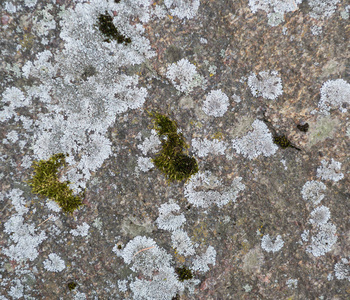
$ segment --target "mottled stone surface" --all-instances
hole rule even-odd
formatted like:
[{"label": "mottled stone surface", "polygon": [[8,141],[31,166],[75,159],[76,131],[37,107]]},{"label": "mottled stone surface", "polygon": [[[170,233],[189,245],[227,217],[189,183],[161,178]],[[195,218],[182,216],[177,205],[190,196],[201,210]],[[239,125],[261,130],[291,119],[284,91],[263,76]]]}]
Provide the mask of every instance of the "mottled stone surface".
[{"label": "mottled stone surface", "polygon": [[[111,251],[116,244],[125,245],[136,236],[143,235],[151,238],[172,255],[176,268],[191,263],[191,259],[179,255],[171,246],[171,234],[157,228],[158,207],[171,199],[179,205],[186,218],[185,230],[201,254],[211,245],[217,251],[216,262],[206,274],[194,274],[201,281],[192,295],[186,292],[179,299],[350,299],[349,281],[334,279],[334,265],[342,259],[350,257],[349,184],[349,114],[333,108],[328,116],[320,115],[317,107],[320,96],[320,89],[324,81],[341,78],[350,83],[350,20],[342,18],[340,12],[345,10],[348,0],[341,0],[332,18],[317,20],[309,16],[310,9],[305,0],[295,12],[286,13],[284,22],[274,27],[269,26],[266,13],[260,10],[255,15],[251,11],[246,0],[202,0],[196,18],[184,21],[171,16],[151,21],[145,25],[145,33],[157,55],[142,64],[122,69],[127,75],[139,75],[139,87],[147,87],[148,95],[142,108],[118,115],[114,126],[108,129],[108,136],[115,151],[93,175],[87,185],[83,207],[72,216],[56,213],[57,218],[39,226],[49,237],[38,246],[39,256],[33,261],[15,262],[1,252],[0,295],[11,300],[11,289],[19,277],[29,299],[73,299],[77,293],[84,293],[88,299],[132,299],[132,292],[120,293],[116,281],[126,279],[133,273],[123,260]],[[141,133],[142,140],[149,135],[152,125],[148,112],[154,110],[167,114],[176,122],[189,143],[192,138],[221,139],[229,145],[224,156],[211,155],[197,160],[201,171],[210,171],[221,180],[227,187],[239,175],[246,187],[235,203],[231,202],[223,207],[197,208],[190,205],[184,195],[184,183],[169,183],[157,169],[136,174],[137,158],[141,153],[137,136]],[[20,76],[22,66],[42,51],[62,48],[63,44],[59,37],[59,29],[48,32],[49,45],[44,45],[33,29],[33,18],[47,3],[39,1],[33,9],[24,8],[11,14],[2,7],[0,38],[1,50],[0,79],[0,92],[11,86],[21,87],[30,86],[33,82]],[[322,159],[341,161],[344,178],[338,182],[323,181],[327,188],[321,204],[330,208],[332,222],[337,227],[337,241],[330,252],[317,258],[305,250],[307,243],[300,244],[302,231],[313,228],[308,221],[313,207],[302,198],[301,191],[306,181],[317,180],[316,171]],[[51,215],[44,201],[33,195],[25,182],[30,176],[32,169],[22,166],[24,156],[34,154],[29,144],[21,148],[18,143],[1,143],[0,186],[3,195],[15,188],[23,189],[29,212],[24,217],[26,222],[37,226]],[[273,134],[285,135],[297,148],[278,149],[275,155],[248,160],[231,149],[231,140],[246,135],[255,119],[264,120]],[[206,81],[205,85],[198,86],[188,95],[178,92],[165,75],[168,66],[182,58],[188,59]],[[276,101],[253,96],[247,84],[249,74],[275,69],[282,77],[283,93]],[[209,91],[220,89],[230,98],[230,105],[223,117],[211,117],[202,112],[202,104]],[[0,203],[0,248],[8,247],[9,235],[3,231],[5,222],[16,212],[6,195]],[[19,123],[2,122],[0,132],[3,140],[12,129],[18,133],[19,140],[29,141],[35,137]],[[280,234],[285,244],[279,252],[266,252],[261,247],[261,238],[265,234],[275,237]],[[66,268],[58,273],[45,271],[43,264],[50,253],[57,253],[65,262]],[[21,109],[17,112],[34,118],[47,109],[38,102],[31,110]],[[90,225],[88,237],[74,236],[69,232],[84,222]],[[60,7],[74,7],[74,1],[61,0],[49,10],[58,20]],[[305,133],[297,129],[297,124],[309,123],[309,130]],[[313,26],[322,27],[322,33],[314,36],[311,30]],[[67,284],[72,281],[78,283],[75,291],[69,291]],[[287,284],[288,279],[297,279],[297,286]],[[217,66],[215,75],[208,70],[211,65]],[[241,102],[233,101],[232,94],[240,96]],[[205,38],[207,43],[201,43],[199,38]],[[55,236],[53,227],[60,231]]]}]

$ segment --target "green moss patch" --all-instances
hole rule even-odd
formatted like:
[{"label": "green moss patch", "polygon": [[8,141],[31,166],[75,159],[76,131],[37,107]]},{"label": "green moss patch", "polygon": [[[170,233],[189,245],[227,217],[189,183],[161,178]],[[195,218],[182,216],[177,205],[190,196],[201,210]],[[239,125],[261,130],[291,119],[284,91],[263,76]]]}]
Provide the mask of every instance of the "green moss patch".
[{"label": "green moss patch", "polygon": [[176,270],[175,270],[178,276],[180,282],[181,281],[188,280],[193,278],[193,276],[192,271],[188,268],[184,266],[185,267],[180,268],[176,268]]},{"label": "green moss patch", "polygon": [[198,172],[198,165],[196,159],[193,157],[188,155],[187,150],[189,147],[182,134],[178,132],[176,122],[171,120],[168,116],[154,112],[149,114],[153,119],[154,127],[161,139],[162,145],[162,150],[156,154],[156,157],[152,160],[154,164],[162,173],[166,175],[169,181],[175,181],[173,180],[181,181],[189,178],[194,174]]},{"label": "green moss patch", "polygon": [[284,135],[280,135],[282,136],[275,136],[273,140],[275,144],[276,144],[282,148],[284,149],[290,146],[291,146],[291,144],[287,137]]},{"label": "green moss patch", "polygon": [[289,147],[295,149],[299,151],[301,151],[301,149],[292,144],[285,135],[277,135],[279,136],[274,136],[273,140],[275,144],[276,144],[282,148],[283,149],[285,149]]},{"label": "green moss patch", "polygon": [[119,44],[123,43],[126,45],[130,43],[131,43],[131,38],[127,37],[120,33],[113,23],[113,19],[111,15],[106,12],[104,13],[106,14],[101,14],[98,16],[98,20],[97,25],[101,33],[106,37],[105,42],[110,42],[111,39],[116,40]]},{"label": "green moss patch", "polygon": [[78,285],[74,282],[69,282],[67,285],[69,290],[71,291],[75,289],[77,286]]},{"label": "green moss patch", "polygon": [[70,182],[68,181],[63,182],[59,181],[59,172],[66,164],[65,158],[66,154],[60,153],[52,156],[47,160],[34,161],[32,166],[35,173],[31,179],[26,182],[32,187],[32,192],[41,196],[46,197],[57,202],[62,209],[66,213],[71,213],[82,205],[82,201],[81,197],[84,195],[74,195],[72,190],[69,187]]},{"label": "green moss patch", "polygon": [[298,124],[297,127],[300,131],[305,132],[307,132],[309,128],[309,124],[307,123],[306,123],[302,125],[300,124]]}]

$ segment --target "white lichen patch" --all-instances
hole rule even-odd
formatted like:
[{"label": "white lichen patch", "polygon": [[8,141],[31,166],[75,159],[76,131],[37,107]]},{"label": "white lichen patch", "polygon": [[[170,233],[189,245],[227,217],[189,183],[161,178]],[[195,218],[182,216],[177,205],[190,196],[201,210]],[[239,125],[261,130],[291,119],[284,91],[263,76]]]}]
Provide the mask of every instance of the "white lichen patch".
[{"label": "white lichen patch", "polygon": [[325,223],[327,224],[322,224],[317,227],[315,235],[311,236],[311,242],[309,246],[307,247],[306,251],[313,254],[316,258],[317,257],[324,255],[328,252],[332,250],[333,245],[336,243],[337,239],[336,231],[336,227],[334,224],[330,223]]},{"label": "white lichen patch", "polygon": [[65,263],[57,254],[53,253],[52,253],[47,257],[50,257],[43,262],[44,266],[45,269],[51,272],[61,272],[65,267]]},{"label": "white lichen patch", "polygon": [[248,84],[254,97],[258,97],[262,96],[263,97],[270,100],[274,100],[283,93],[282,81],[277,71],[263,71],[258,74],[260,75],[251,74],[248,78]]},{"label": "white lichen patch", "polygon": [[[24,286],[19,279],[14,279],[15,285],[11,286],[10,291],[9,290],[8,295],[12,297],[14,299],[19,299],[23,297],[24,295]],[[5,297],[0,300],[6,300],[9,298],[5,298]]]},{"label": "white lichen patch", "polygon": [[308,242],[309,240],[310,231],[308,230],[304,230],[302,234],[301,235],[302,242],[300,243],[303,244],[303,242]]},{"label": "white lichen patch", "polygon": [[56,28],[56,21],[54,20],[54,16],[50,13],[50,9],[52,12],[53,8],[53,5],[51,4],[47,4],[43,10],[37,12],[33,19],[33,25],[32,30],[39,36],[46,36],[49,34],[50,30],[55,30]]},{"label": "white lichen patch", "polygon": [[[36,55],[36,60],[27,62],[22,68],[23,76],[28,79],[34,79],[34,85],[25,89],[26,93],[14,87],[6,90],[3,94],[2,100],[5,104],[4,108],[0,113],[0,121],[5,121],[14,117],[14,121],[23,120],[17,115],[16,108],[26,106],[30,108],[33,99],[38,99],[48,112],[44,114],[40,113],[30,130],[34,136],[34,144],[30,145],[34,151],[35,159],[47,159],[53,154],[60,152],[69,154],[67,161],[70,166],[69,171],[64,177],[72,182],[71,187],[74,191],[79,192],[83,190],[92,173],[97,170],[112,153],[111,142],[106,136],[108,128],[115,123],[116,115],[142,106],[147,95],[147,88],[137,88],[138,76],[128,76],[119,72],[120,67],[130,65],[139,64],[154,55],[148,40],[142,36],[145,30],[139,23],[150,19],[149,11],[152,1],[123,1],[117,4],[112,1],[100,0],[93,0],[85,3],[77,3],[74,9],[70,8],[62,12],[60,24],[61,29],[60,36],[64,42],[64,48],[60,52],[54,53],[46,50]],[[120,32],[130,38],[132,42],[127,45],[118,43],[114,40],[107,42],[97,26],[99,14],[109,14]],[[130,23],[130,17],[135,18],[135,22]],[[112,11],[119,11],[117,15],[113,15]]]},{"label": "white lichen patch", "polygon": [[23,195],[23,191],[15,188],[8,192],[6,196],[10,199],[11,199],[13,207],[14,207],[18,215],[22,215],[28,212],[30,210],[26,206],[27,201],[26,200],[22,195]]},{"label": "white lichen patch", "polygon": [[32,8],[37,4],[37,0],[24,0],[25,7],[26,5],[27,7]]},{"label": "white lichen patch", "polygon": [[172,246],[176,251],[176,253],[185,256],[195,255],[195,250],[191,240],[186,232],[182,230],[176,230],[174,231],[173,231],[171,236]]},{"label": "white lichen patch", "polygon": [[119,291],[124,292],[126,292],[128,289],[128,281],[126,280],[118,280],[117,282]]},{"label": "white lichen patch", "polygon": [[113,250],[117,255],[122,257],[127,264],[131,264],[130,269],[135,272],[137,271],[141,271],[147,276],[152,276],[152,272],[162,267],[170,267],[171,256],[163,249],[158,247],[156,243],[153,239],[141,236],[137,236],[132,240],[120,251],[116,246]]},{"label": "white lichen patch", "polygon": [[12,118],[13,116],[15,121],[19,121],[19,118],[15,111],[17,108],[29,105],[31,103],[29,99],[25,97],[25,94],[19,89],[15,87],[10,87],[5,90],[2,95],[2,99],[1,101],[5,104],[0,112],[0,122],[3,122]]},{"label": "white lichen patch", "polygon": [[173,231],[177,230],[183,225],[186,220],[184,214],[181,214],[177,215],[176,213],[180,211],[180,206],[175,203],[165,203],[167,204],[162,204],[159,208],[159,216],[156,221],[157,225],[158,223],[158,228],[169,231]]},{"label": "white lichen patch", "polygon": [[275,1],[267,0],[249,0],[249,4],[250,8],[253,13],[256,13],[258,9],[262,10],[268,13],[280,13],[283,15],[284,13],[293,11],[299,8],[296,6],[302,2],[302,0],[273,0]]},{"label": "white lichen patch", "polygon": [[81,292],[77,291],[75,295],[74,296],[73,300],[85,300],[87,299],[86,294]]},{"label": "white lichen patch", "polygon": [[251,160],[256,158],[260,155],[264,155],[264,156],[268,157],[276,153],[278,149],[277,145],[273,143],[272,135],[269,130],[267,126],[264,122],[259,120],[255,120],[252,125],[254,131],[251,131],[246,135],[241,138],[236,139],[232,140],[232,146],[235,151],[239,154],[241,154],[245,157]]},{"label": "white lichen patch", "polygon": [[85,222],[81,225],[78,225],[76,229],[73,229],[69,232],[74,236],[80,236],[84,237],[88,235],[89,230],[90,226],[86,223]]},{"label": "white lichen patch", "polygon": [[8,234],[10,239],[13,243],[7,248],[3,248],[2,253],[14,260],[18,261],[29,260],[33,261],[39,254],[37,248],[47,237],[44,231],[36,233],[37,230],[34,225],[24,224],[24,220],[23,216],[17,215],[13,215],[4,225],[4,232]]},{"label": "white lichen patch", "polygon": [[173,265],[171,256],[163,249],[159,247],[153,239],[141,236],[137,236],[132,240],[121,250],[116,246],[113,250],[117,255],[123,258],[125,263],[130,265],[130,269],[135,272],[142,274],[142,279],[136,278],[129,284],[131,290],[133,294],[133,299],[144,299],[167,300],[171,300],[177,293],[182,292],[187,288],[191,291],[195,285],[199,284],[199,280],[188,280],[186,283],[179,281]]},{"label": "white lichen patch", "polygon": [[324,198],[324,194],[323,193],[326,189],[326,187],[324,183],[316,181],[307,181],[304,185],[301,192],[302,194],[303,199],[310,202],[314,205],[318,205]]},{"label": "white lichen patch", "polygon": [[348,259],[344,258],[342,258],[340,262],[336,263],[334,267],[335,277],[340,280],[345,279],[349,280],[350,282],[350,262]]},{"label": "white lichen patch", "polygon": [[207,208],[215,204],[219,207],[221,207],[225,205],[231,201],[235,202],[240,192],[245,189],[245,185],[241,183],[242,177],[236,177],[233,181],[230,187],[224,187],[220,179],[213,175],[208,171],[204,172],[199,172],[190,178],[190,180],[186,183],[184,192],[186,197],[190,203],[197,207]]},{"label": "white lichen patch", "polygon": [[317,172],[316,176],[322,179],[323,180],[331,180],[337,182],[342,179],[344,178],[344,174],[340,172],[342,163],[336,161],[332,158],[331,161],[322,160],[321,162],[321,166],[317,168]]},{"label": "white lichen patch", "polygon": [[227,110],[229,105],[229,100],[227,95],[220,90],[212,90],[206,97],[205,101],[203,102],[203,106],[202,108],[205,113],[210,116],[219,117],[223,116]]},{"label": "white lichen patch", "polygon": [[57,202],[51,200],[47,200],[46,203],[47,208],[55,212],[60,212],[62,209]]},{"label": "white lichen patch", "polygon": [[207,249],[207,251],[200,256],[196,258],[193,262],[193,270],[201,272],[207,272],[209,269],[208,263],[209,264],[215,265],[216,263],[216,253],[215,249],[211,246],[210,245]]},{"label": "white lichen patch", "polygon": [[279,12],[268,13],[268,24],[271,26],[277,26],[282,23],[283,23],[284,19],[284,14]]},{"label": "white lichen patch", "polygon": [[284,243],[281,236],[279,235],[278,234],[274,241],[273,242],[273,238],[271,238],[269,234],[267,234],[262,237],[261,244],[262,249],[268,252],[274,252],[272,253],[279,251],[283,247]]},{"label": "white lichen patch", "polygon": [[298,285],[298,279],[288,279],[286,282],[287,285],[289,289],[297,289]]},{"label": "white lichen patch", "polygon": [[184,18],[190,19],[195,17],[197,13],[200,4],[200,0],[165,0],[164,3],[168,10],[169,9],[172,15],[176,16],[181,19],[186,19]]},{"label": "white lichen patch", "polygon": [[224,142],[217,139],[209,140],[205,138],[203,139],[195,138],[193,139],[192,140],[192,147],[194,151],[198,157],[205,157],[209,155],[209,154],[216,155],[224,155],[227,148],[227,143]]},{"label": "white lichen patch", "polygon": [[334,13],[340,0],[308,0],[308,5],[311,7],[310,16],[316,19],[325,19],[331,17]]},{"label": "white lichen patch", "polygon": [[139,156],[137,159],[137,162],[136,173],[140,172],[138,171],[146,172],[155,167],[154,166],[154,165],[151,159],[152,158]]},{"label": "white lichen patch", "polygon": [[142,154],[146,156],[149,152],[152,153],[158,152],[161,142],[157,133],[153,128],[149,137],[146,137],[142,143],[136,147],[142,151]]},{"label": "white lichen patch", "polygon": [[194,81],[195,81],[198,75],[195,65],[191,64],[187,59],[182,59],[172,64],[167,68],[166,77],[170,80],[176,89],[187,94],[191,92],[193,88],[200,85],[199,83],[194,85]]},{"label": "white lichen patch", "polygon": [[316,208],[311,212],[310,217],[311,217],[309,221],[311,224],[320,225],[326,224],[330,218],[330,209],[324,206],[320,206]]},{"label": "white lichen patch", "polygon": [[321,97],[318,105],[322,113],[328,114],[331,109],[337,108],[343,113],[347,112],[346,106],[350,106],[350,84],[345,81],[346,80],[340,79],[334,80],[329,80],[325,82],[322,86],[320,91]]}]

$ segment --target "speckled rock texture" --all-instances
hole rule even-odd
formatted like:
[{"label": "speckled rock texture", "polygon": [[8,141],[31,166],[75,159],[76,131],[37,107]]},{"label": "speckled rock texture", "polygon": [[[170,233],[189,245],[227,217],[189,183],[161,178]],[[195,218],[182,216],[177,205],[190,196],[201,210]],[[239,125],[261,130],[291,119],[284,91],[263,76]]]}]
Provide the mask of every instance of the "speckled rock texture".
[{"label": "speckled rock texture", "polygon": [[[348,0],[276,0],[274,6],[266,0],[90,0],[5,0],[1,2],[0,53],[0,251],[0,299],[199,299],[294,299],[350,299],[350,190],[350,118],[350,6]],[[195,156],[200,170],[186,182],[171,182],[153,165],[152,160],[161,149],[165,136],[157,136],[149,112],[159,112],[174,120],[189,146],[186,153]],[[70,180],[76,193],[84,191],[83,206],[71,215],[64,214],[57,204],[32,193],[27,181],[33,174],[31,163],[61,152],[69,154],[67,167],[61,170],[62,180]],[[98,18],[99,14],[109,14],[120,33],[131,40],[130,44],[106,41],[99,29]],[[276,143],[282,135],[285,147]]]}]

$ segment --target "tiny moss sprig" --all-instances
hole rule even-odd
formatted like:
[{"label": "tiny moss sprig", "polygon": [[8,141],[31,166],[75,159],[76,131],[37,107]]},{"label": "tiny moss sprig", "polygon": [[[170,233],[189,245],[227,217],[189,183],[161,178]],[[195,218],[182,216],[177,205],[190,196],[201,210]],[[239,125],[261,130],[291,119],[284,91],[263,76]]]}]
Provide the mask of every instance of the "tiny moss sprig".
[{"label": "tiny moss sprig", "polygon": [[292,145],[291,144],[290,142],[285,135],[280,135],[282,136],[275,136],[273,139],[274,143],[278,145],[282,148],[284,149]]},{"label": "tiny moss sprig", "polygon": [[277,135],[273,137],[273,142],[279,146],[283,149],[285,149],[289,147],[293,148],[300,151],[301,149],[293,145],[288,139],[285,135]]},{"label": "tiny moss sprig", "polygon": [[98,20],[97,24],[99,29],[103,35],[107,37],[104,41],[109,43],[111,39],[116,40],[119,44],[123,43],[126,45],[132,42],[130,38],[125,36],[118,31],[113,22],[113,20],[112,16],[110,16],[106,10],[105,14],[101,14],[98,16]]},{"label": "tiny moss sprig", "polygon": [[69,187],[70,181],[60,182],[58,174],[60,168],[66,166],[65,156],[67,155],[60,153],[51,156],[48,160],[34,161],[32,166],[35,173],[32,178],[26,182],[32,187],[32,192],[41,196],[46,197],[57,202],[62,209],[66,213],[71,213],[82,205],[82,194],[78,195],[74,195],[72,190]]},{"label": "tiny moss sprig", "polygon": [[186,151],[189,147],[182,134],[178,132],[176,122],[171,120],[168,116],[155,112],[150,112],[149,114],[153,120],[154,128],[162,140],[162,150],[156,154],[156,157],[152,160],[154,164],[160,171],[166,175],[169,181],[175,181],[173,180],[181,181],[188,178],[198,172],[198,165],[196,159],[193,157],[188,155]]},{"label": "tiny moss sprig", "polygon": [[176,270],[175,270],[178,276],[179,280],[179,281],[183,282],[184,280],[188,280],[193,278],[193,276],[192,271],[188,268],[184,266],[185,267],[180,268],[176,268]]},{"label": "tiny moss sprig", "polygon": [[300,131],[305,132],[307,132],[309,128],[309,124],[307,123],[303,124],[302,126],[302,124],[298,124],[297,127]]},{"label": "tiny moss sprig", "polygon": [[78,285],[74,282],[69,282],[67,285],[69,290],[71,291],[75,289],[77,286]]}]

